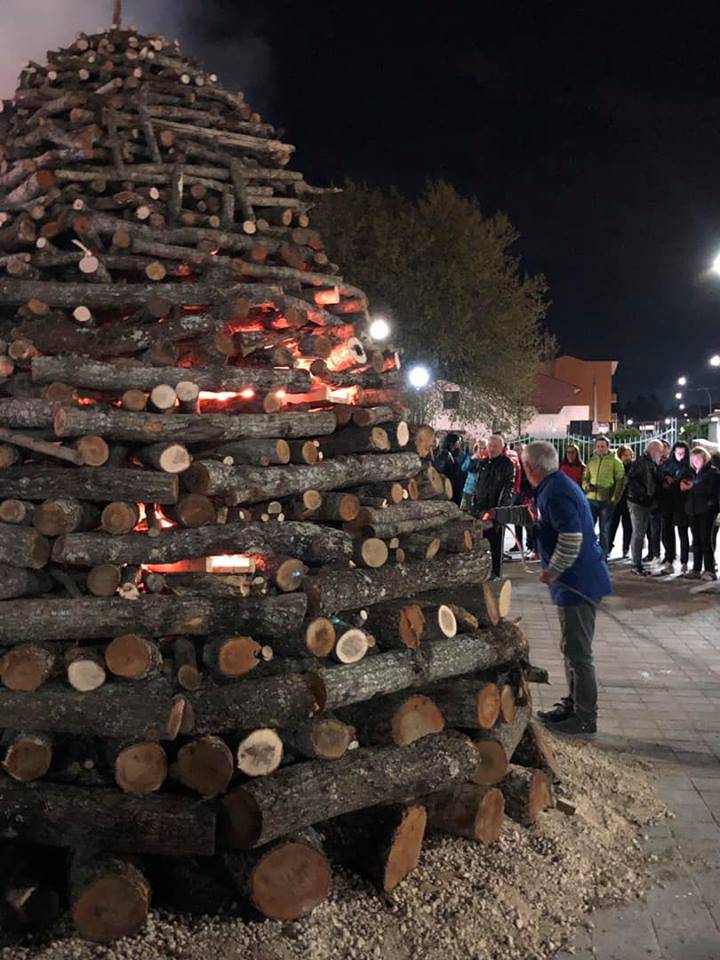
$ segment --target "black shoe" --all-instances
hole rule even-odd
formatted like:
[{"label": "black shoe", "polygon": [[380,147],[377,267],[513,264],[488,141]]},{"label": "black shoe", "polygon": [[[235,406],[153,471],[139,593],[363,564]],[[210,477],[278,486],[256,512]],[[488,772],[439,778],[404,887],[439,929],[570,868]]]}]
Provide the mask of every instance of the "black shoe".
[{"label": "black shoe", "polygon": [[511,547],[509,552],[512,553],[520,552],[520,547],[516,544]]},{"label": "black shoe", "polygon": [[568,698],[563,698],[557,702],[551,710],[543,711],[537,711],[538,718],[544,723],[551,723],[553,724],[564,721],[574,715],[574,706]]},{"label": "black shoe", "polygon": [[635,575],[643,577],[648,577],[652,575],[651,572],[641,567],[633,567],[631,572]]},{"label": "black shoe", "polygon": [[588,718],[584,719],[574,715],[564,721],[552,725],[552,732],[557,734],[571,737],[586,738],[591,738],[595,736],[597,732],[596,720]]},{"label": "black shoe", "polygon": [[654,560],[654,556],[652,554],[648,553],[643,559],[646,563],[652,562]]}]

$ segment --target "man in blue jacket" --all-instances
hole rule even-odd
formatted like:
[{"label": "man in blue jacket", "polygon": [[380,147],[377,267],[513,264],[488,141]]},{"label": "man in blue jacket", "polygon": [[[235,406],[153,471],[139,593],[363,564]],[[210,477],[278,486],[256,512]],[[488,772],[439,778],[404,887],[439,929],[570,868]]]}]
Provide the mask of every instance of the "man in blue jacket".
[{"label": "man in blue jacket", "polygon": [[549,585],[552,601],[557,606],[561,629],[561,646],[568,685],[568,695],[559,702],[553,710],[539,713],[539,717],[555,732],[576,736],[587,737],[595,735],[597,716],[597,687],[592,648],[597,608],[601,598],[612,591],[604,554],[595,537],[593,519],[587,500],[579,486],[559,470],[557,451],[550,443],[533,441],[523,450],[523,461],[529,482],[535,489],[535,503],[537,514],[536,537],[543,568],[541,580]]}]

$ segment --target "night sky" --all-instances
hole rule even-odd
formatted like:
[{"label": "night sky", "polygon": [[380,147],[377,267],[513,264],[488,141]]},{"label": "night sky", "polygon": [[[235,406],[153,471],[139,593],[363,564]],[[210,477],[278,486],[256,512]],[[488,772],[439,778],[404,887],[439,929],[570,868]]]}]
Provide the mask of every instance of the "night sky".
[{"label": "night sky", "polygon": [[[720,241],[720,5],[698,0],[690,4],[495,2],[464,4],[451,2],[241,0],[125,0],[126,19],[175,36],[217,71],[226,86],[245,89],[247,99],[298,146],[295,164],[313,183],[341,182],[346,176],[415,193],[427,178],[446,178],[462,191],[477,196],[486,214],[505,209],[523,236],[518,249],[529,269],[547,274],[553,303],[548,320],[565,353],[619,360],[618,383],[622,398],[665,388],[666,397],[680,372],[699,385],[716,385],[720,402],[720,372],[708,369],[707,357],[720,349],[720,278],[707,273]],[[69,43],[74,30],[109,20],[111,0],[3,0],[17,13],[4,19],[5,68],[26,43],[17,26],[26,21],[38,45],[44,42],[53,17]]]},{"label": "night sky", "polygon": [[443,178],[479,198],[483,211],[506,210],[522,234],[521,251],[529,268],[547,274],[553,303],[548,322],[566,353],[619,359],[618,383],[623,397],[670,386],[680,372],[702,385],[720,383],[720,374],[707,369],[706,357],[720,348],[720,281],[706,272],[720,242],[720,5],[701,2],[644,7],[632,3],[612,8],[600,3],[480,3],[471,14],[453,2],[399,4],[391,2],[236,3],[205,0],[193,26],[208,39],[224,38],[227,54],[235,37],[266,51],[270,61],[262,65],[264,89],[246,91],[299,148],[297,164],[316,181],[341,181],[346,176],[416,192],[427,178]]}]

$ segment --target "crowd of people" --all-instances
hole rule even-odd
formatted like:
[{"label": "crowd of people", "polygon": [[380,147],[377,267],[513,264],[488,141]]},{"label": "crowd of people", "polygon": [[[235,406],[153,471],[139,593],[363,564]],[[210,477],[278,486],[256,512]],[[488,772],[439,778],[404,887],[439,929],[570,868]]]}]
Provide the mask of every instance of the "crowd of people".
[{"label": "crowd of people", "polygon": [[[578,445],[567,443],[558,469],[581,488],[586,498],[604,556],[610,560],[619,534],[621,538],[619,561],[629,561],[636,576],[667,575],[678,573],[688,579],[717,580],[715,556],[718,529],[716,522],[720,508],[720,456],[699,445],[691,447],[682,440],[671,445],[661,440],[651,440],[642,454],[636,457],[632,448],[623,444],[613,450],[606,435],[597,438],[588,463],[584,462]],[[435,456],[435,466],[451,480],[455,502],[463,509],[478,515],[493,508],[521,504],[532,504],[535,495],[522,460],[523,444],[511,448],[500,433],[466,444],[458,433],[448,433]],[[530,560],[538,559],[532,526],[517,526],[511,553],[526,551]],[[499,576],[504,547],[502,526],[495,525],[485,533],[490,542],[494,575]]]}]

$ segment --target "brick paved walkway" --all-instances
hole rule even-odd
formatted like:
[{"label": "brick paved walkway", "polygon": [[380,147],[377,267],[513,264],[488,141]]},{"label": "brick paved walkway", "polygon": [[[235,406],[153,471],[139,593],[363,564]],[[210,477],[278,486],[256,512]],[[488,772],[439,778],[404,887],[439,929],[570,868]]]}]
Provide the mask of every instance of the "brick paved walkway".
[{"label": "brick paved walkway", "polygon": [[[624,565],[611,564],[615,593],[603,605],[617,620],[599,613],[594,650],[600,687],[599,746],[624,750],[654,762],[658,775],[658,792],[677,816],[648,831],[648,849],[659,857],[653,868],[659,882],[642,903],[594,912],[588,929],[580,929],[573,946],[557,955],[560,960],[720,960],[720,672],[720,593],[689,594],[692,583],[675,578],[637,580]],[[550,669],[551,686],[534,686],[536,707],[550,706],[564,691],[564,678],[557,646],[559,632],[555,608],[550,604],[547,589],[536,581],[537,564],[530,565],[530,576],[515,562],[504,570],[514,580],[513,615],[521,615],[531,644],[533,662]]]}]

